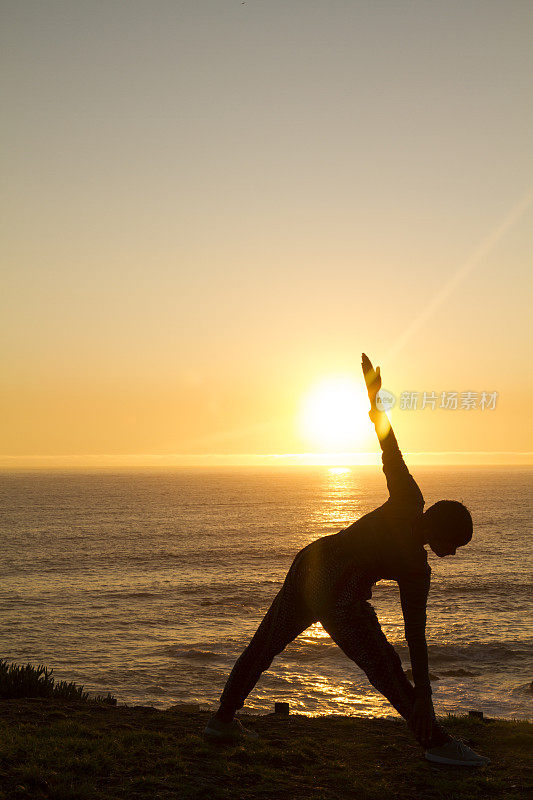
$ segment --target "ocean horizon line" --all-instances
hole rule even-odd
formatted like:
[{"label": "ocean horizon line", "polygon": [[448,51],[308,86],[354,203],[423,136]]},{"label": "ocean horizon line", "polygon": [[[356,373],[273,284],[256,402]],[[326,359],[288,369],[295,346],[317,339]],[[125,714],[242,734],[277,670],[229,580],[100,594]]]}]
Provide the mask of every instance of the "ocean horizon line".
[{"label": "ocean horizon line", "polygon": [[[364,451],[363,452],[311,453],[181,453],[155,454],[145,453],[99,454],[27,455],[0,455],[0,471],[35,469],[81,469],[92,468],[105,469],[109,468],[126,469],[137,468],[141,469],[183,467],[234,467],[285,466],[304,467],[308,466],[345,467],[381,466],[381,453]],[[533,466],[533,451],[404,451],[406,462],[414,466]]]}]

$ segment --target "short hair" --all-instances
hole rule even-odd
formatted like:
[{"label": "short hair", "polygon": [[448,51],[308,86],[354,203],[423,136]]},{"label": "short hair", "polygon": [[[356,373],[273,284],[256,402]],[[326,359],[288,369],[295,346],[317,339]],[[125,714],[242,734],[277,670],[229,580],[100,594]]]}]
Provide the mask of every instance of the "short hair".
[{"label": "short hair", "polygon": [[460,501],[446,500],[441,500],[427,509],[423,515],[430,524],[431,530],[441,541],[445,541],[455,546],[464,546],[472,539],[473,529],[473,521],[469,511]]}]

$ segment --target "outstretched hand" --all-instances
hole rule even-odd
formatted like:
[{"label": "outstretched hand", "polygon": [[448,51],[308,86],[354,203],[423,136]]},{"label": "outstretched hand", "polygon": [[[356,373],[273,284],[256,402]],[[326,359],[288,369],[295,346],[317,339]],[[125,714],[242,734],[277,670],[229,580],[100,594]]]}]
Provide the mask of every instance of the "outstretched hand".
[{"label": "outstretched hand", "polygon": [[364,353],[362,353],[362,369],[372,409],[376,408],[376,396],[381,387],[381,381],[380,368],[378,365],[375,370],[368,356]]}]

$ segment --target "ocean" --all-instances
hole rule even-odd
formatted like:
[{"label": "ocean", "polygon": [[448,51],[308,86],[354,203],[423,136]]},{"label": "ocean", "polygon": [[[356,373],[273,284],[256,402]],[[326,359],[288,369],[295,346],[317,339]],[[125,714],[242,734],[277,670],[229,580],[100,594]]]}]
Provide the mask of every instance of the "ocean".
[{"label": "ocean", "polygon": [[[114,694],[120,703],[167,707],[179,703],[199,703],[202,708],[215,706],[232,665],[250,639],[277,592],[296,553],[315,538],[338,531],[388,499],[384,476],[378,467],[234,468],[135,471],[1,473],[0,657],[19,663],[45,664],[58,680],[76,681],[92,692]],[[531,467],[413,467],[428,506],[440,499],[457,499],[468,505],[474,520],[474,539],[454,557],[439,558],[429,552],[433,580],[428,603],[427,635],[436,714],[479,710],[492,717],[532,719],[532,607],[530,527]],[[287,701],[296,713],[398,716],[388,702],[371,686],[363,672],[340,651],[318,622],[297,638],[273,663],[249,697],[245,709],[252,713],[270,713],[276,701]],[[410,665],[396,583],[382,581],[374,587],[372,602],[387,636],[398,651],[406,670]]]}]

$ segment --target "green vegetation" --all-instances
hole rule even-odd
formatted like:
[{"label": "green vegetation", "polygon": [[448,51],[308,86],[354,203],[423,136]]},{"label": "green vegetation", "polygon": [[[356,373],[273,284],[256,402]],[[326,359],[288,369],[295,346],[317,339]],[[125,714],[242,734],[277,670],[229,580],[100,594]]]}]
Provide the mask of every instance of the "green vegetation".
[{"label": "green vegetation", "polygon": [[105,697],[101,696],[90,697],[89,693],[83,691],[84,686],[79,686],[75,683],[63,681],[56,683],[53,677],[53,669],[49,670],[41,664],[37,667],[28,664],[24,666],[8,663],[6,659],[0,659],[0,698],[4,699],[13,698],[30,698],[43,697],[84,702],[100,702],[112,704],[116,704],[116,699],[109,694]]},{"label": "green vegetation", "polygon": [[161,711],[144,707],[131,707],[43,698],[0,700],[0,800],[115,800],[201,800],[249,799],[254,800],[346,800],[482,800],[491,799],[520,800],[527,794],[532,732],[531,723],[450,717],[443,721],[449,731],[492,759],[491,765],[479,769],[447,767],[430,764],[410,736],[403,721],[344,717],[326,718],[272,715],[243,718],[245,724],[259,732],[261,739],[230,746],[214,746],[203,742],[202,733],[210,714],[186,706]]}]

